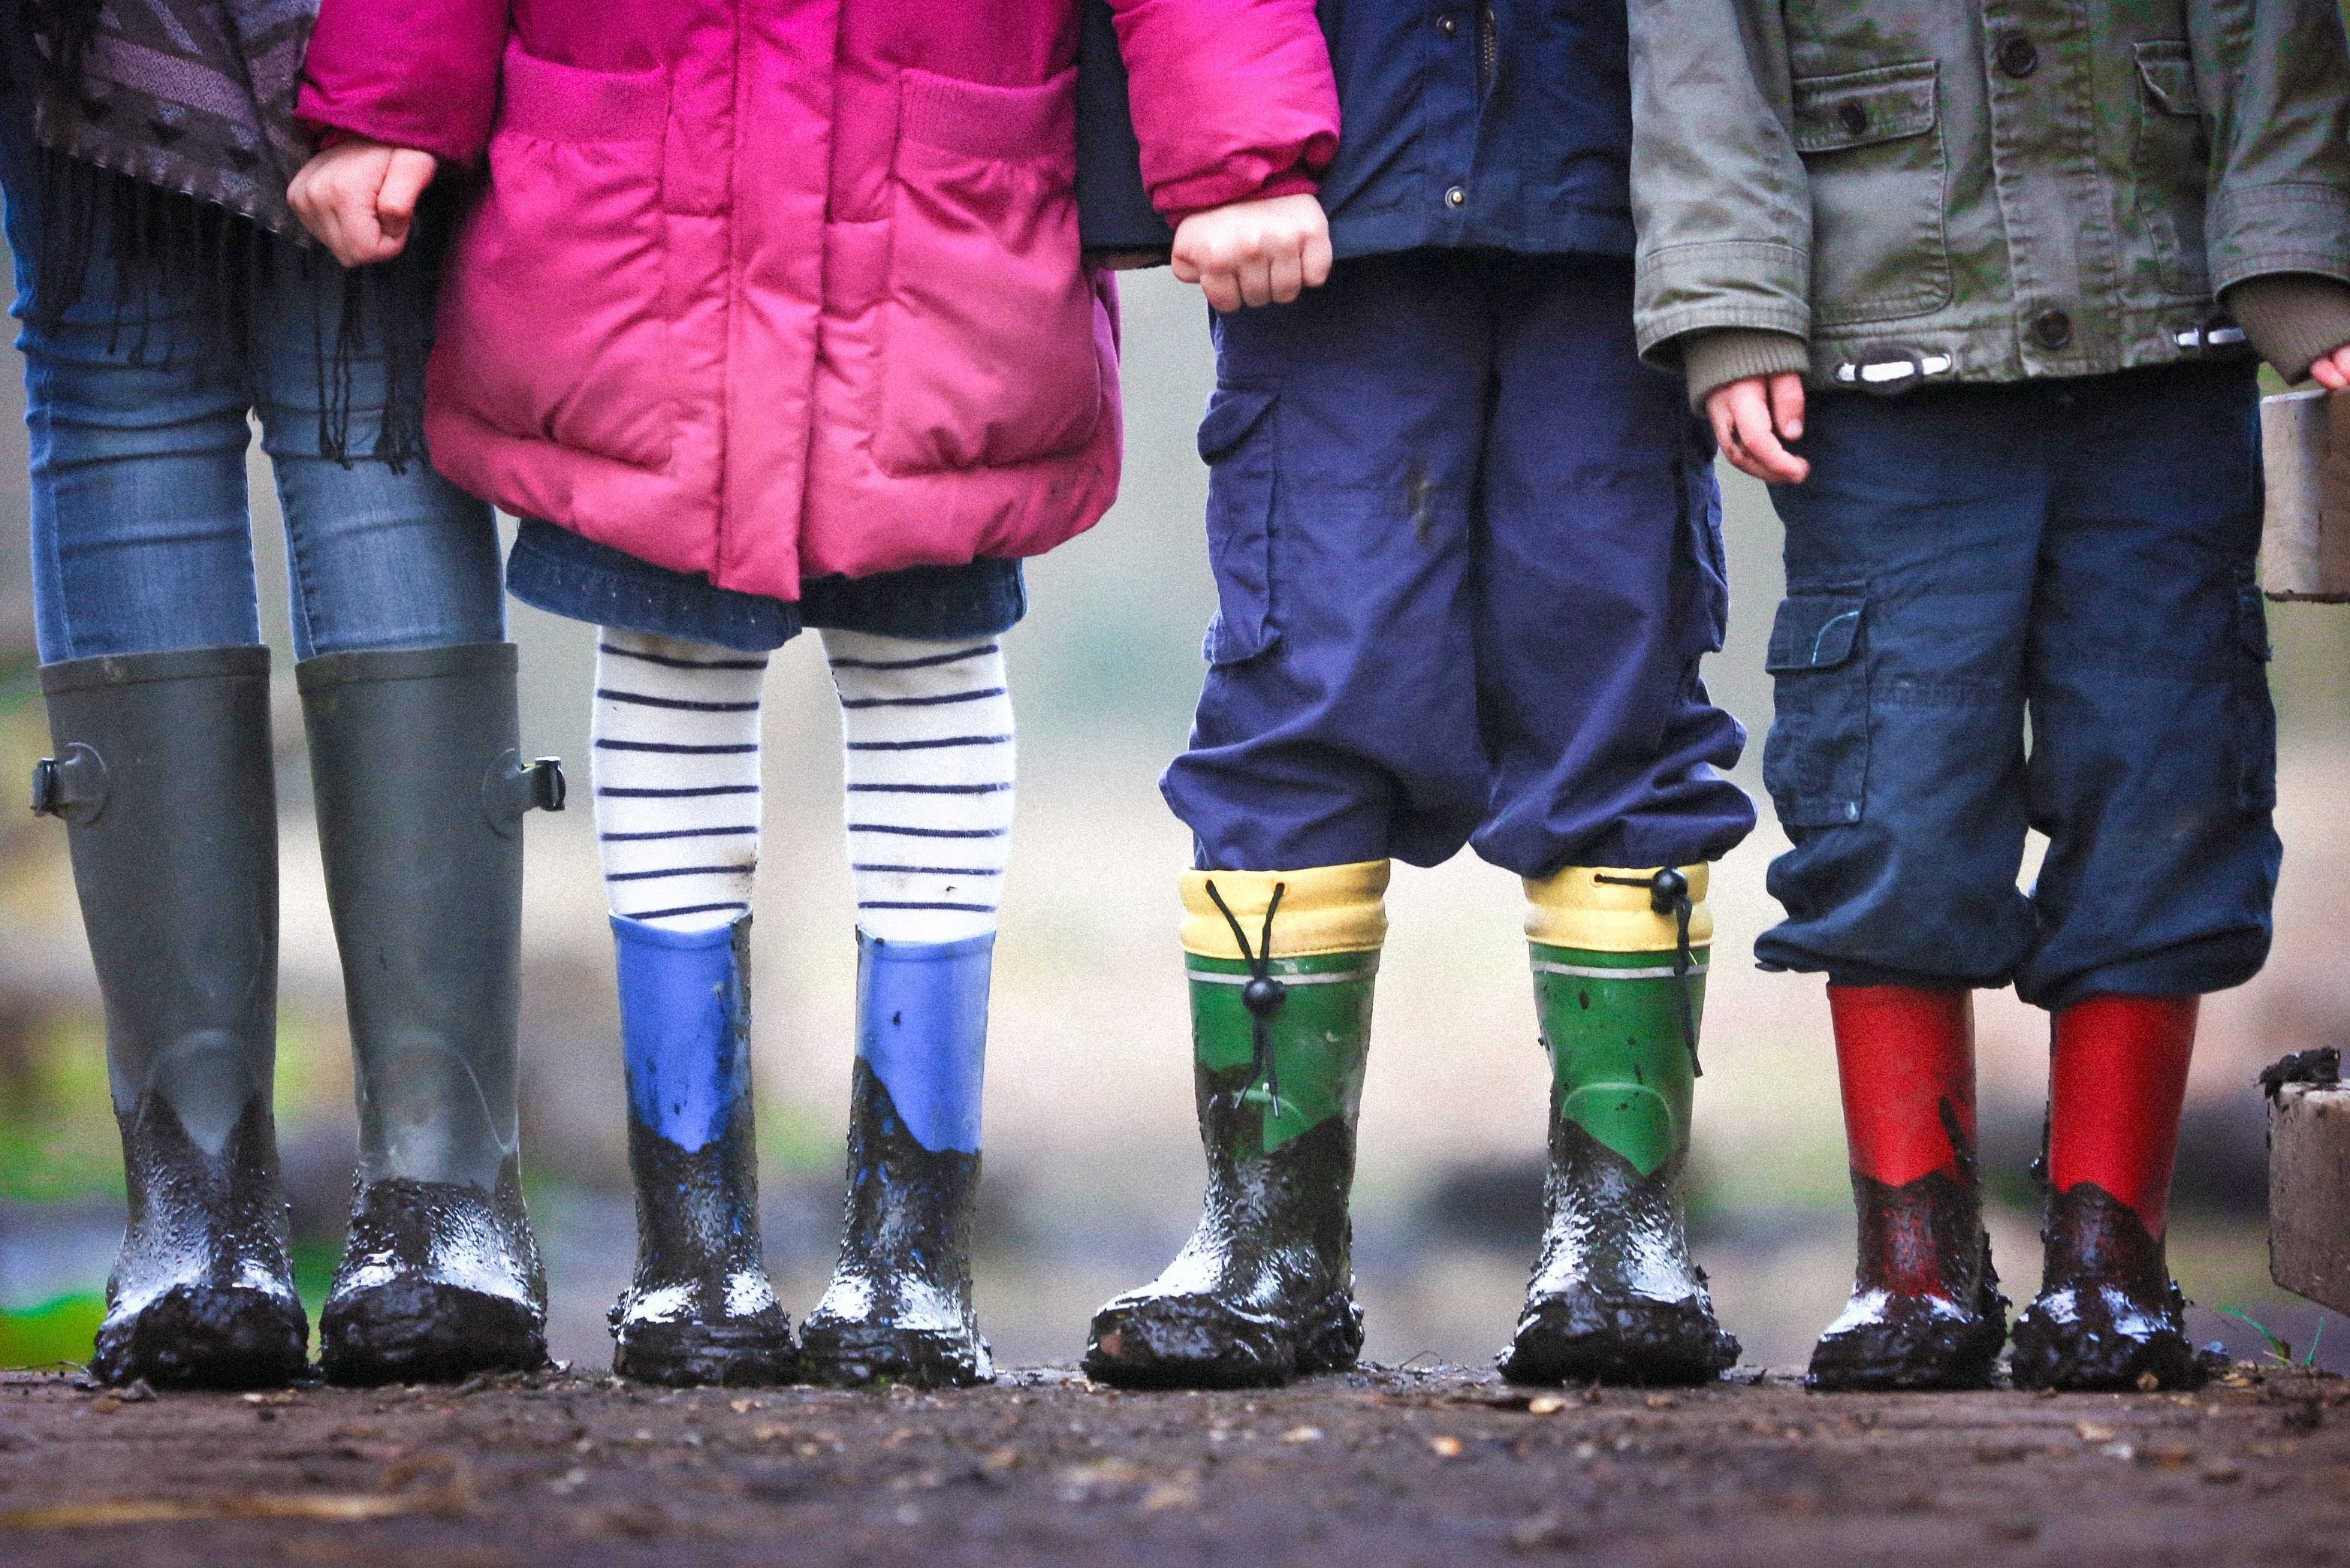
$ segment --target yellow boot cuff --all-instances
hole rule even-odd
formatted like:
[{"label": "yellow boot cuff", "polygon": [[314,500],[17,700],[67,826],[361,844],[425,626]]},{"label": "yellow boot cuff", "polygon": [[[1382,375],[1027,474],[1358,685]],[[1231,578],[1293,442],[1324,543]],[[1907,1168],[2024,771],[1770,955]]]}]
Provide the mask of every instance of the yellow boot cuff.
[{"label": "yellow boot cuff", "polygon": [[1378,950],[1388,930],[1382,898],[1389,880],[1389,861],[1378,861],[1286,871],[1186,871],[1180,883],[1185,913],[1180,937],[1185,951],[1203,957],[1234,961],[1243,959],[1230,925],[1207,890],[1211,883],[1241,925],[1252,948],[1258,944],[1275,887],[1283,892],[1272,926],[1271,958],[1287,958]]},{"label": "yellow boot cuff", "polygon": [[[1529,903],[1523,929],[1531,940],[1547,945],[1599,952],[1671,951],[1678,947],[1677,922],[1671,913],[1659,914],[1652,909],[1649,881],[1659,867],[1632,868],[1568,867],[1545,878],[1523,881]],[[1679,867],[1688,879],[1693,907],[1689,936],[1692,947],[1711,942],[1714,922],[1706,902],[1710,867],[1700,864]],[[1600,881],[1601,877],[1625,881]]]}]

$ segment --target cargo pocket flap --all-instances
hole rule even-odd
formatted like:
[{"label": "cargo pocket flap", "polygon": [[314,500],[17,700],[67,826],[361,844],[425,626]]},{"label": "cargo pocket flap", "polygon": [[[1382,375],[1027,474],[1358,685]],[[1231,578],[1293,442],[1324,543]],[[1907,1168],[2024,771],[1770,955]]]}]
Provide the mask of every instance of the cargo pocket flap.
[{"label": "cargo pocket flap", "polygon": [[1766,657],[1766,670],[1773,673],[1791,673],[1835,668],[1847,662],[1856,651],[1866,602],[1859,594],[1793,596],[1783,604],[1774,623]]},{"label": "cargo pocket flap", "polygon": [[1928,59],[1835,76],[1798,80],[1794,83],[1795,145],[1800,152],[1815,153],[1859,147],[1920,134],[1936,126],[1938,109],[1936,62]]},{"label": "cargo pocket flap", "polygon": [[1274,393],[1260,389],[1221,387],[1212,395],[1197,432],[1198,450],[1202,462],[1212,465],[1247,437],[1274,403]]},{"label": "cargo pocket flap", "polygon": [[2180,117],[2200,116],[2202,106],[2187,44],[2178,42],[2142,43],[2135,47],[2137,69],[2148,98],[2163,111]]}]

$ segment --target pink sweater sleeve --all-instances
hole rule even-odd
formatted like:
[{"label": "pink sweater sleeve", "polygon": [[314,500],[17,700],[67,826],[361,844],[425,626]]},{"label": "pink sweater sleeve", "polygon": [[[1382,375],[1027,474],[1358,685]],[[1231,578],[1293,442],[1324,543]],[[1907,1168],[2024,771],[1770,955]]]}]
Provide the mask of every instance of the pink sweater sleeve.
[{"label": "pink sweater sleeve", "polygon": [[510,0],[322,0],[297,105],[297,117],[315,132],[338,131],[398,146],[421,149],[455,162],[471,162],[482,155],[497,106],[501,65],[508,34]]},{"label": "pink sweater sleeve", "polygon": [[1340,114],[1335,80],[1313,0],[1111,0],[1128,71],[1144,180],[1155,206],[1170,222],[1232,202],[1315,190],[1313,177],[1336,155]]}]

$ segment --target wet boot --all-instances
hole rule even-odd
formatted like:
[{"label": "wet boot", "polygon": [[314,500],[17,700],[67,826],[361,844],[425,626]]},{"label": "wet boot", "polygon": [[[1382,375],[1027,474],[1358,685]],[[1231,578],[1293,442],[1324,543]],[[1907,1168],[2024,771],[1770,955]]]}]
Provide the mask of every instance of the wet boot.
[{"label": "wet boot", "polygon": [[2199,998],[2097,996],[2061,1012],[2054,1021],[2043,1274],[2041,1292],[2014,1326],[2012,1373],[2018,1387],[2071,1389],[2194,1388],[2206,1376],[2184,1329],[2184,1298],[2168,1272],[2164,1242],[2168,1200],[2198,1012]]},{"label": "wet boot", "polygon": [[1975,1152],[1975,1079],[1971,993],[1888,986],[1829,986],[1858,1224],[1858,1257],[1853,1297],[1815,1345],[1806,1383],[1821,1392],[1986,1388],[2005,1338],[2007,1300],[2000,1293],[1982,1223]]},{"label": "wet boot", "polygon": [[1571,867],[1526,887],[1538,1012],[1553,1073],[1544,1243],[1512,1345],[1497,1359],[1504,1377],[1518,1383],[1607,1382],[1654,1385],[1709,1382],[1737,1361],[1740,1345],[1717,1324],[1703,1272],[1689,1257],[1682,1196],[1711,917],[1703,906],[1706,867],[1633,871]]},{"label": "wet boot", "polygon": [[277,863],[266,649],[237,647],[68,660],[41,670],[57,753],[35,771],[33,808],[67,822],[76,885],[105,1007],[110,1092],[122,1139],[130,1210],[89,1370],[111,1385],[143,1378],[159,1386],[255,1387],[286,1384],[305,1369],[308,1326],[292,1282],[287,1209],[280,1179],[272,1110],[276,990]]},{"label": "wet boot", "polygon": [[1195,1098],[1210,1172],[1201,1219],[1188,1243],[1156,1282],[1114,1299],[1095,1315],[1082,1368],[1092,1378],[1130,1387],[1233,1387],[1282,1385],[1296,1375],[1352,1366],[1363,1343],[1362,1317],[1354,1299],[1347,1204],[1354,1168],[1357,1116],[1367,1045],[1389,867],[1383,861],[1297,871],[1187,873],[1184,929],[1195,1047]]},{"label": "wet boot", "polygon": [[757,1200],[757,1164],[751,1075],[748,950],[751,917],[711,930],[677,931],[613,916],[629,1106],[629,1152],[637,1200],[639,1251],[633,1282],[611,1311],[615,1372],[623,1377],[671,1386],[773,1384],[790,1381],[798,1370],[790,1324],[764,1269]]},{"label": "wet boot", "polygon": [[519,1186],[516,1077],[524,814],[562,805],[561,772],[551,761],[525,763],[519,753],[514,647],[499,643],[325,655],[298,665],[328,896],[343,969],[354,1053],[360,1146],[349,1234],[320,1320],[321,1364],[329,1381],[348,1385],[461,1380],[476,1373],[534,1369],[545,1364],[546,1282]]},{"label": "wet boot", "polygon": [[991,1351],[979,1332],[972,1296],[972,1214],[980,1169],[980,1114],[993,935],[940,944],[879,942],[860,931],[858,1052],[847,1153],[847,1197],[838,1266],[821,1300],[804,1325],[801,1347],[812,1377],[857,1385],[886,1378],[921,1386],[967,1386],[993,1378]]}]

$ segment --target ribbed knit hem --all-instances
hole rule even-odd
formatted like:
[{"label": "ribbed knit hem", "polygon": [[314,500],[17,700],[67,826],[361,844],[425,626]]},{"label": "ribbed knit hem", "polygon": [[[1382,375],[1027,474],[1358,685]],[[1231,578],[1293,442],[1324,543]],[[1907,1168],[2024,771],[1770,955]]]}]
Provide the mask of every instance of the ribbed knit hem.
[{"label": "ribbed knit hem", "polygon": [[1686,334],[1679,341],[1691,409],[1703,415],[1710,392],[1737,380],[1785,373],[1808,374],[1811,363],[1805,341],[1792,335],[1765,329],[1716,328]]},{"label": "ribbed knit hem", "polygon": [[2226,290],[2221,303],[2233,315],[2262,358],[2290,383],[2305,379],[2312,361],[2350,343],[2350,286],[2329,277],[2305,273],[2280,273],[2251,278]]}]

